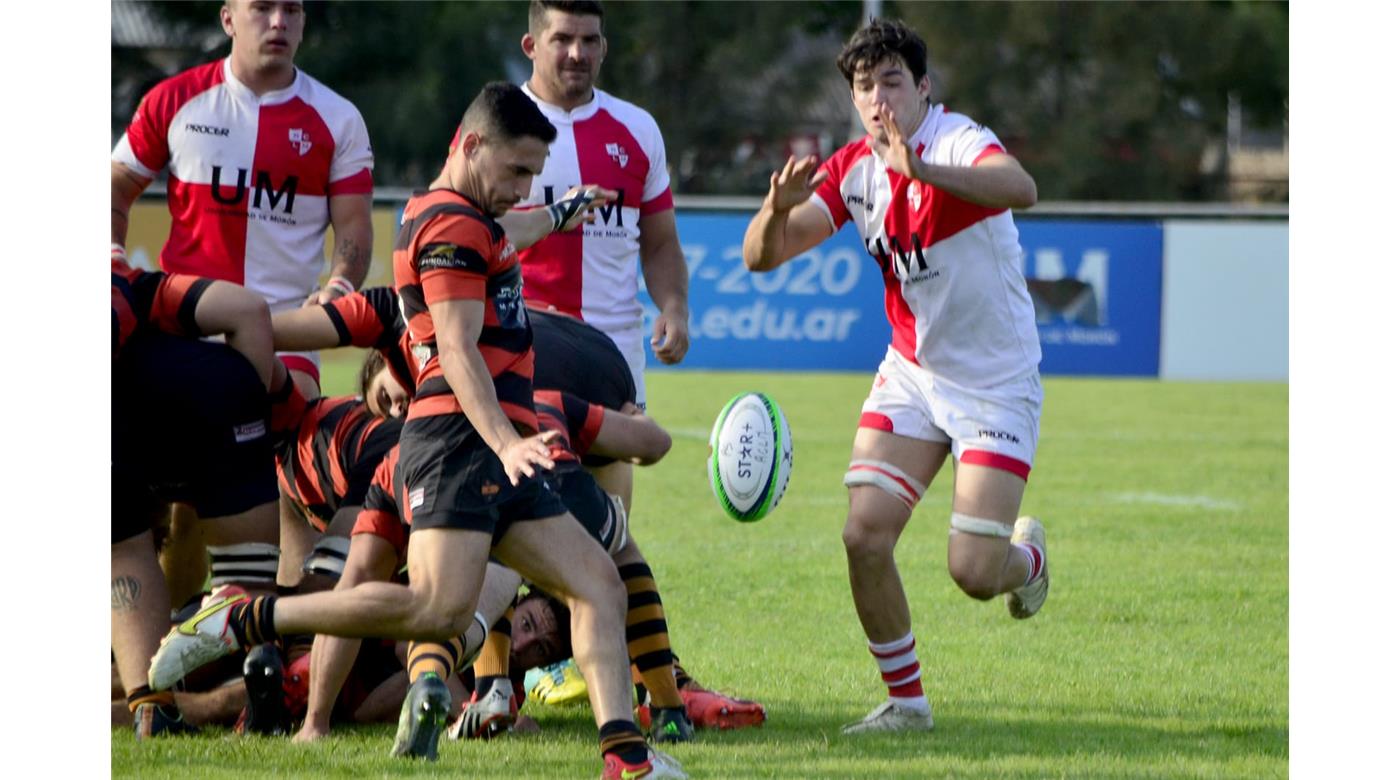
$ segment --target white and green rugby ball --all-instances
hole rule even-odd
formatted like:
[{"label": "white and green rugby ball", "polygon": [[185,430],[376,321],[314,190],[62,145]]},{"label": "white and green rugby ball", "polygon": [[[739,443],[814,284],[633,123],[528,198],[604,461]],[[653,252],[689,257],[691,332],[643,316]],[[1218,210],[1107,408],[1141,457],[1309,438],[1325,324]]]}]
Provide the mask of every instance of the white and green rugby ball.
[{"label": "white and green rugby ball", "polygon": [[773,511],[783,496],[791,474],[793,455],[791,431],[782,410],[772,398],[760,392],[745,392],[735,396],[723,407],[712,429],[707,469],[712,489],[721,507],[731,518],[743,522],[757,521]]}]

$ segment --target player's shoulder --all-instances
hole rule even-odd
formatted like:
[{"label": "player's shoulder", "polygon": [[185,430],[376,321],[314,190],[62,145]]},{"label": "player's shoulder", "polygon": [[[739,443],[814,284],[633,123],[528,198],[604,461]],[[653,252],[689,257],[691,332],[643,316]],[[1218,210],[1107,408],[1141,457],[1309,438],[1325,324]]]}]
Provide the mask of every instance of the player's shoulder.
[{"label": "player's shoulder", "polygon": [[659,125],[649,112],[636,104],[596,88],[599,104],[599,110],[605,112],[624,125],[641,139],[642,135],[653,136],[660,139]]},{"label": "player's shoulder", "polygon": [[404,215],[405,223],[413,222],[420,246],[430,243],[449,243],[477,248],[488,248],[505,240],[505,231],[498,222],[459,194],[449,189],[435,189],[414,196],[406,207]]},{"label": "player's shoulder", "polygon": [[154,109],[172,113],[196,96],[221,85],[225,82],[224,60],[217,60],[193,67],[169,77],[159,82],[146,93],[137,111]]},{"label": "player's shoulder", "polygon": [[303,70],[298,71],[303,82],[299,95],[327,120],[333,120],[339,118],[362,118],[358,108],[347,98],[343,96]]},{"label": "player's shoulder", "polygon": [[930,109],[934,112],[932,134],[935,139],[968,133],[977,134],[990,132],[986,126],[965,114],[948,110],[943,104],[939,104]]},{"label": "player's shoulder", "polygon": [[868,144],[865,136],[861,136],[839,148],[828,157],[824,164],[838,177],[842,176],[857,164],[862,158],[872,157],[873,153]]}]

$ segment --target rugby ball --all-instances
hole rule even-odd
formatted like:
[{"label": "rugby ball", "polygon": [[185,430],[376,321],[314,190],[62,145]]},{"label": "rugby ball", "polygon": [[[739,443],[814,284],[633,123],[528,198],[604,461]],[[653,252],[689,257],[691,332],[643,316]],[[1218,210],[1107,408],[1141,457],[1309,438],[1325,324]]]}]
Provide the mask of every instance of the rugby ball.
[{"label": "rugby ball", "polygon": [[770,513],[778,506],[789,481],[793,460],[793,448],[790,428],[781,409],[773,399],[760,392],[745,392],[735,396],[722,409],[712,428],[707,468],[711,487],[723,511],[731,518],[743,522],[757,521]]}]

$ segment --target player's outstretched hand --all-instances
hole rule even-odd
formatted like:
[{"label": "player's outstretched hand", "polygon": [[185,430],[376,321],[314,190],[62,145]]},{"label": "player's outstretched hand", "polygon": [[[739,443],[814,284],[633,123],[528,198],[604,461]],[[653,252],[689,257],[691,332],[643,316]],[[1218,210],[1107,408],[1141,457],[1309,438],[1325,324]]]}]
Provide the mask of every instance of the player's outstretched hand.
[{"label": "player's outstretched hand", "polygon": [[900,174],[909,178],[917,178],[914,169],[915,156],[896,120],[890,107],[881,105],[877,109],[877,115],[885,132],[886,139],[884,143],[873,137],[867,139],[867,144],[873,152],[881,157],[889,168]]},{"label": "player's outstretched hand", "polygon": [[670,365],[680,362],[688,350],[688,314],[663,311],[658,314],[654,324],[651,343],[654,353],[662,363]]},{"label": "player's outstretched hand", "polygon": [[572,188],[562,197],[548,207],[554,222],[553,230],[557,232],[569,232],[584,223],[594,222],[596,208],[605,204],[616,201],[619,196],[618,191],[608,189],[595,185],[585,185]]},{"label": "player's outstretched hand", "polygon": [[555,464],[549,453],[548,443],[558,435],[556,431],[547,431],[533,436],[517,439],[507,444],[498,454],[508,478],[513,486],[518,485],[521,477],[533,477],[536,472],[536,466],[545,470],[553,469]]},{"label": "player's outstretched hand", "polygon": [[767,198],[775,212],[785,212],[807,201],[815,191],[816,187],[827,178],[828,173],[819,169],[819,159],[813,154],[799,160],[791,155],[782,169],[773,173],[770,178],[770,191]]}]

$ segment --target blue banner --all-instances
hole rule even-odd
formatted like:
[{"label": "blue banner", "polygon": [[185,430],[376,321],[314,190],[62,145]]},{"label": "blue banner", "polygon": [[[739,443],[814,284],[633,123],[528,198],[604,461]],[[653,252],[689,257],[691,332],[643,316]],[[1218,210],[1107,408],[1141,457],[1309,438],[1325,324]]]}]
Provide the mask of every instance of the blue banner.
[{"label": "blue banner", "polygon": [[[676,219],[690,274],[690,349],[681,367],[701,369],[796,370],[845,370],[874,372],[890,340],[890,328],[883,309],[883,285],[879,269],[850,224],[819,246],[769,273],[751,274],[742,264],[741,245],[750,214],[680,212]],[[1160,349],[1162,230],[1156,222],[1101,222],[1062,220],[1025,220],[1018,225],[1044,353],[1042,373],[1156,376]],[[648,335],[657,310],[642,291]],[[648,349],[648,367],[661,366]]]}]

